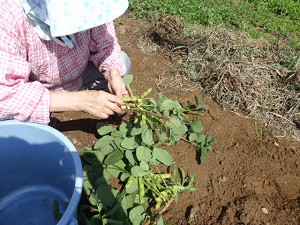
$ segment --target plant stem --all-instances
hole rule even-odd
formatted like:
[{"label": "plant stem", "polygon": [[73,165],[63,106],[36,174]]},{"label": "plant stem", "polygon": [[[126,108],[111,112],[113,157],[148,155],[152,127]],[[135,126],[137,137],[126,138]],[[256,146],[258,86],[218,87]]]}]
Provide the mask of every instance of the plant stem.
[{"label": "plant stem", "polygon": [[186,139],[182,137],[181,140],[185,141],[186,142],[195,146],[197,146],[197,144]]},{"label": "plant stem", "polygon": [[134,97],[132,90],[129,85],[126,85],[126,87],[128,90],[130,94],[130,97]]},{"label": "plant stem", "polygon": [[163,209],[162,209],[157,213],[153,216],[147,220],[145,222],[143,225],[150,225],[151,221],[155,220],[158,216],[162,215],[170,206],[173,201],[174,201],[174,197],[171,197],[166,204]]}]

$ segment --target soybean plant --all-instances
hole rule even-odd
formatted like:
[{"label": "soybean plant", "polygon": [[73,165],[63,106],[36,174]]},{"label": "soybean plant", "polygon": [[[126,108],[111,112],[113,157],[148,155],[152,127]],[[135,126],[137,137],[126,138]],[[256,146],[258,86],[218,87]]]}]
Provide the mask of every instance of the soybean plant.
[{"label": "soybean plant", "polygon": [[200,162],[204,162],[205,155],[207,150],[212,150],[211,144],[214,138],[200,134],[203,130],[202,123],[195,119],[206,106],[200,105],[196,96],[194,106],[189,101],[185,108],[178,102],[158,94],[156,99],[149,97],[152,91],[151,87],[139,96],[134,95],[130,87],[131,75],[124,78],[131,97],[122,99],[126,104],[124,108],[126,113],[131,113],[131,121],[126,121],[115,127],[102,122],[97,122],[97,131],[101,137],[91,148],[87,147],[83,155],[84,163],[84,189],[89,201],[89,205],[83,205],[79,213],[80,220],[84,224],[92,225],[97,224],[132,224],[137,225],[141,224],[162,223],[162,215],[172,202],[177,200],[179,193],[186,190],[191,191],[197,190],[193,185],[194,177],[186,175],[185,171],[174,164],[172,156],[163,146],[175,144],[179,141],[184,141],[193,145],[198,153]]}]

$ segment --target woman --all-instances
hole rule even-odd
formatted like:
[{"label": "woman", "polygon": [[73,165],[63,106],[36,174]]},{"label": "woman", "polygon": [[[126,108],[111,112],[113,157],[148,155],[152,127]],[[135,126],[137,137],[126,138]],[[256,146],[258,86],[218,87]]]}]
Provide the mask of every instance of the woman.
[{"label": "woman", "polygon": [[[14,119],[47,124],[50,120],[50,113],[62,111],[85,111],[104,120],[115,113],[121,113],[122,96],[128,98],[129,94],[121,77],[130,70],[130,61],[127,55],[122,52],[116,38],[114,26],[112,21],[124,13],[128,6],[128,0],[113,0],[109,1],[101,0],[88,1],[80,0],[0,0],[0,120]],[[107,87],[111,93],[97,89]]]}]

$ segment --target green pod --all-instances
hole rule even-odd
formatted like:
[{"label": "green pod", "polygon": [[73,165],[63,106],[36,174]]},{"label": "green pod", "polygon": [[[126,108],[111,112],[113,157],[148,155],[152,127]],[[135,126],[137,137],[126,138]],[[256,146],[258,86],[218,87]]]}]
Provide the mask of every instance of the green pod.
[{"label": "green pod", "polygon": [[133,175],[131,175],[128,180],[125,186],[126,189],[128,189],[132,184],[135,178]]},{"label": "green pod", "polygon": [[124,97],[121,99],[125,102],[137,102],[138,100],[138,98],[136,97]]},{"label": "green pod", "polygon": [[172,175],[169,173],[167,174],[159,174],[161,175],[157,174],[163,179],[167,179],[171,178]]},{"label": "green pod", "polygon": [[141,96],[141,98],[145,98],[146,96],[152,92],[152,88],[149,88],[148,90],[144,92]]},{"label": "green pod", "polygon": [[135,124],[137,124],[139,122],[139,118],[135,118],[134,123]]},{"label": "green pod", "polygon": [[142,114],[141,118],[142,116],[141,122],[141,126],[145,126],[146,124],[147,117],[143,114]]},{"label": "green pod", "polygon": [[158,198],[155,198],[156,203],[157,203],[155,207],[156,211],[157,210],[161,207],[162,203],[162,199]]},{"label": "green pod", "polygon": [[145,188],[144,184],[143,179],[142,177],[139,177],[139,193],[141,197],[144,197],[145,195]]},{"label": "green pod", "polygon": [[161,192],[160,193],[160,197],[165,201],[167,201],[169,198],[169,196],[167,192],[165,191]]}]

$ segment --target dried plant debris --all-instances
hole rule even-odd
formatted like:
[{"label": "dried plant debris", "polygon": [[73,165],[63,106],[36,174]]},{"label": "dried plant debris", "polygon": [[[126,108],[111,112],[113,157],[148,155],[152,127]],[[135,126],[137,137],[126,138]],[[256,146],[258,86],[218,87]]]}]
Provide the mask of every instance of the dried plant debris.
[{"label": "dried plant debris", "polygon": [[300,140],[300,58],[299,53],[295,53],[289,46],[283,43],[279,44],[270,44],[266,40],[256,39],[251,39],[245,33],[238,34],[220,27],[205,27],[198,25],[189,25],[182,23],[178,17],[165,16],[161,16],[156,18],[151,28],[149,28],[149,36],[158,44],[164,48],[174,63],[173,67],[175,72],[176,76],[183,76],[197,83],[199,91],[204,93],[212,97],[221,103],[225,107],[231,110],[238,111],[242,110],[247,115],[259,118],[266,124],[279,129],[284,136],[289,136]]}]

